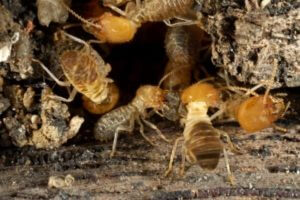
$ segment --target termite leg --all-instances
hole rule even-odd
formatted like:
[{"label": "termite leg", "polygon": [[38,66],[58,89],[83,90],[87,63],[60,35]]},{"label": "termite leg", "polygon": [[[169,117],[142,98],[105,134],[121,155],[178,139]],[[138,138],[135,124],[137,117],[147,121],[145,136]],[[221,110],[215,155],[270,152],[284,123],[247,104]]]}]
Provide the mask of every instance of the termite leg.
[{"label": "termite leg", "polygon": [[231,184],[232,185],[236,185],[235,177],[234,176],[231,172],[230,167],[228,156],[225,148],[223,148],[223,151],[225,162],[228,175],[228,179]]},{"label": "termite leg", "polygon": [[127,13],[122,10],[119,8],[115,6],[110,4],[106,4],[105,7],[109,7],[109,8],[122,16],[127,17]]},{"label": "termite leg", "polygon": [[170,22],[170,20],[164,20],[164,22],[167,26],[171,27],[186,26],[193,25],[197,24],[197,22],[193,20],[184,19],[177,17],[176,18],[176,19],[180,19],[181,21],[173,23]]},{"label": "termite leg", "polygon": [[223,107],[222,107],[210,117],[210,121],[214,120],[216,118],[221,115],[225,112],[225,108]]},{"label": "termite leg", "polygon": [[82,24],[77,23],[75,24],[68,24],[63,26],[62,29],[65,30],[70,28],[82,26]]},{"label": "termite leg", "polygon": [[77,90],[74,88],[73,88],[68,98],[60,97],[62,96],[53,95],[49,95],[49,98],[64,102],[72,102],[74,99],[77,93]]},{"label": "termite leg", "polygon": [[87,44],[89,44],[89,45],[93,43],[97,44],[101,44],[106,43],[104,41],[96,40],[89,40],[88,39]]},{"label": "termite leg", "polygon": [[243,154],[243,152],[236,147],[232,142],[228,134],[229,133],[225,133],[227,132],[221,130],[217,130],[217,131],[221,136],[225,137],[229,146],[230,150],[234,153],[239,154]]},{"label": "termite leg", "polygon": [[36,59],[32,59],[32,61],[37,62],[48,74],[58,85],[64,87],[68,87],[72,85],[68,82],[60,81],[47,67],[40,61]]},{"label": "termite leg", "polygon": [[64,31],[62,31],[63,33],[64,34],[71,39],[75,41],[84,45],[89,48],[90,47],[88,43],[85,41],[77,37],[67,33]]},{"label": "termite leg", "polygon": [[251,93],[252,95],[256,94],[255,91],[261,87],[265,85],[263,84],[259,84],[253,87],[254,88],[248,89],[248,91],[243,95],[245,96],[249,96]]},{"label": "termite leg", "polygon": [[129,123],[129,127],[121,126],[120,126],[115,130],[113,143],[112,148],[112,150],[110,154],[110,158],[112,158],[114,155],[116,151],[117,142],[119,134],[120,131],[124,131],[131,132],[134,128],[134,120],[136,119],[132,118],[131,118]]},{"label": "termite leg", "polygon": [[275,62],[274,64],[271,75],[270,79],[267,82],[267,86],[264,97],[263,102],[265,104],[266,104],[267,98],[274,83],[274,80],[276,76],[278,65],[277,66]]},{"label": "termite leg", "polygon": [[149,142],[152,146],[156,146],[144,133],[144,126],[141,121],[140,118],[137,118],[137,122],[139,123],[140,128],[139,132],[140,130],[140,133],[145,140]]},{"label": "termite leg", "polygon": [[157,127],[157,126],[143,118],[142,117],[142,121],[144,121],[144,123],[148,125],[150,128],[154,129],[159,136],[165,141],[169,143],[171,141],[167,139]]},{"label": "termite leg", "polygon": [[172,150],[169,163],[168,168],[164,174],[165,178],[167,176],[172,172],[173,168],[173,162],[175,157],[177,146],[179,142],[179,141],[184,139],[184,137],[180,137],[176,139],[174,144]]},{"label": "termite leg", "polygon": [[114,138],[112,148],[110,155],[110,157],[111,159],[114,155],[116,150],[117,140],[119,135],[119,131],[122,130],[118,128],[120,127],[118,127],[115,132],[114,134]]},{"label": "termite leg", "polygon": [[79,15],[74,11],[63,1],[61,1],[62,4],[61,5],[69,12],[75,17],[81,21],[89,25],[97,28],[101,28],[99,25],[92,23],[89,21],[85,19]]},{"label": "termite leg", "polygon": [[185,172],[185,165],[186,151],[185,153],[186,150],[184,145],[182,145],[181,155],[182,157],[181,166],[180,171],[180,175],[183,176]]}]

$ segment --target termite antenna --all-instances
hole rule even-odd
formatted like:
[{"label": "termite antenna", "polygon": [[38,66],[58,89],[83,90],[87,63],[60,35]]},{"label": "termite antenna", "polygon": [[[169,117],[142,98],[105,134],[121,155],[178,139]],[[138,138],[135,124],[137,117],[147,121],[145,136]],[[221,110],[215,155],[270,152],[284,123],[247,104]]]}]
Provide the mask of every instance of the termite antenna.
[{"label": "termite antenna", "polygon": [[69,7],[64,1],[65,0],[61,0],[61,3],[65,9],[69,12],[75,17],[79,20],[87,24],[96,28],[101,28],[101,26],[93,23],[85,19],[78,14]]},{"label": "termite antenna", "polygon": [[271,77],[267,84],[267,88],[264,96],[263,103],[266,104],[267,97],[270,92],[271,88],[274,83],[274,81],[277,71],[278,66],[273,63],[274,64],[274,68],[273,66]]},{"label": "termite antenna", "polygon": [[176,72],[184,68],[190,68],[188,66],[184,66],[184,67],[174,69],[169,72],[163,76],[159,82],[158,87],[160,87],[163,82],[170,76]]},{"label": "termite antenna", "polygon": [[60,81],[47,67],[40,61],[36,59],[32,58],[32,62],[33,61],[39,64],[47,73],[57,84],[64,87],[68,87],[72,85],[68,82]]}]

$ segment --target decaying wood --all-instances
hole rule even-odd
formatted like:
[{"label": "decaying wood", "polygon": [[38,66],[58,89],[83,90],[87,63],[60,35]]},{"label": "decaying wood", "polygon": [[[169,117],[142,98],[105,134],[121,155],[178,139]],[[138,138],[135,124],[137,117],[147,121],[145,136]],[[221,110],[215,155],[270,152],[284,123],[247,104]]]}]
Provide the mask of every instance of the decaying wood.
[{"label": "decaying wood", "polygon": [[[300,175],[299,157],[300,131],[299,125],[288,126],[288,132],[284,134],[270,128],[254,135],[244,135],[239,128],[230,126],[220,127],[230,133],[233,140],[245,153],[241,155],[230,154],[229,158],[232,171],[236,179],[237,185],[232,186],[227,182],[225,165],[223,158],[214,172],[204,172],[200,167],[195,165],[189,168],[184,177],[180,177],[178,167],[180,163],[179,157],[175,162],[175,174],[168,178],[162,177],[164,171],[167,167],[171,146],[159,140],[159,148],[154,148],[147,143],[137,134],[131,137],[124,137],[120,140],[116,157],[112,159],[108,158],[111,144],[92,144],[65,146],[55,150],[48,151],[29,148],[17,149],[10,149],[1,151],[0,180],[0,199],[7,199],[11,198],[20,199],[46,199],[53,198],[59,199],[68,198],[91,199],[176,199],[180,197],[184,199],[211,198],[226,199],[228,196],[232,198],[260,199],[264,197],[272,198],[300,198]],[[71,185],[56,189],[47,187],[49,178],[55,176],[64,177],[68,175],[73,176],[75,180]],[[166,122],[162,122],[158,126],[170,137],[175,138],[183,131]],[[158,138],[154,132],[150,139]]]},{"label": "decaying wood", "polygon": [[[257,199],[274,198],[300,199],[300,121],[295,120],[300,116],[299,95],[297,90],[286,91],[292,104],[287,116],[279,125],[285,126],[289,132],[283,133],[271,128],[252,135],[245,135],[240,128],[223,123],[217,127],[227,131],[236,145],[245,152],[241,155],[229,153],[229,162],[237,184],[232,187],[228,181],[223,157],[214,172],[206,172],[196,165],[189,167],[184,177],[179,176],[180,155],[175,160],[175,170],[169,178],[162,177],[167,166],[172,145],[168,145],[159,139],[151,129],[145,131],[152,141],[157,140],[158,148],[150,146],[139,134],[125,135],[118,141],[118,151],[113,159],[109,158],[112,143],[101,143],[95,140],[91,133],[96,117],[89,115],[82,109],[80,100],[67,105],[61,105],[58,113],[47,104],[42,107],[41,91],[47,85],[59,92],[65,92],[48,80],[38,67],[30,62],[26,63],[0,63],[0,199],[158,199]],[[299,53],[299,0],[274,0],[263,8],[256,6],[255,0],[250,1],[230,0],[197,0],[205,24],[204,28],[213,38],[213,60],[216,65],[223,68],[240,81],[256,84],[269,78],[272,71],[272,66],[278,66],[275,87],[287,86],[291,87],[300,86]],[[1,5],[11,12],[11,15],[0,13],[0,17],[5,18],[0,23],[1,45],[11,41],[14,32],[20,32],[26,40],[25,47],[20,46],[17,54],[12,53],[11,56],[20,58],[27,52],[26,59],[33,57],[42,61],[59,77],[62,73],[52,46],[52,36],[57,27],[51,24],[49,29],[39,26],[36,14],[36,1],[11,0],[0,0]],[[151,78],[160,74],[152,74],[155,61],[140,65],[140,49],[127,53],[127,49],[121,48],[119,55],[124,56],[122,62],[127,63],[121,71],[123,76],[125,69],[131,73],[120,85],[125,85],[144,84],[145,82],[132,82],[127,79],[144,79],[138,72],[143,71],[150,72]],[[14,147],[11,140],[27,143],[33,132],[37,133],[45,120],[50,121],[48,125],[56,129],[57,138],[64,138],[61,143],[52,144],[47,134],[47,141],[53,149],[47,150],[38,150],[33,147],[18,145],[23,148]],[[168,138],[175,139],[183,133],[178,123],[174,124],[164,120],[156,120],[156,124]],[[85,118],[82,130],[67,144],[63,144],[68,138],[68,121],[77,114]],[[142,51],[153,48],[149,42],[142,42]],[[30,33],[26,31],[31,21],[36,24]],[[155,51],[142,55],[147,59]],[[154,60],[164,60],[164,56],[156,56]],[[146,28],[152,38],[154,30]],[[156,55],[161,55],[164,51],[163,47]],[[138,68],[130,68],[133,61]],[[118,64],[118,55],[112,63]],[[13,46],[11,51],[16,51],[17,46]],[[33,67],[34,74],[27,66]]]},{"label": "decaying wood", "polygon": [[212,61],[219,67],[223,68],[240,81],[252,84],[258,84],[270,78],[274,67],[277,68],[274,87],[295,87],[300,86],[300,11],[300,2],[297,0],[279,0],[271,1],[266,5],[261,5],[259,0],[232,1],[224,0],[220,1],[214,0],[202,1],[200,10],[204,20],[203,27],[213,37],[212,54]]}]

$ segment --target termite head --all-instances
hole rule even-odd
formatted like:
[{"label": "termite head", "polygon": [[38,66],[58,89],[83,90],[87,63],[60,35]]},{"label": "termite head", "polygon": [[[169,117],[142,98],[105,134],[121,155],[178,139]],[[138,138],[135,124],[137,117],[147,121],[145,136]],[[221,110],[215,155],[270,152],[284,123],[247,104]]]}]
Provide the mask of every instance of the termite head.
[{"label": "termite head", "polygon": [[204,102],[210,107],[218,107],[218,106],[220,102],[220,91],[211,84],[207,83],[196,83],[183,90],[183,91],[181,95],[181,100],[183,104],[187,104],[194,101],[200,101]]},{"label": "termite head", "polygon": [[164,104],[164,100],[165,94],[164,90],[163,90],[156,86],[146,85],[144,85],[139,88],[136,93],[136,97],[142,100],[145,107],[147,108],[162,109],[162,108]]},{"label": "termite head", "polygon": [[128,42],[132,40],[137,30],[137,27],[135,23],[134,23],[130,20],[124,17],[114,15],[109,12],[105,12],[104,14],[97,18],[94,18],[89,21],[93,23],[94,24],[96,24],[100,26],[100,28],[95,27],[88,24],[84,24],[83,27],[85,30],[93,35],[102,42],[115,43],[123,43]]},{"label": "termite head", "polygon": [[254,132],[269,127],[274,122],[281,117],[284,112],[285,108],[285,107],[284,103],[282,99],[276,99],[272,97],[268,96],[266,98],[263,96],[254,96],[249,98],[242,102],[238,109],[237,114],[237,119],[240,124],[242,128],[248,132]]}]

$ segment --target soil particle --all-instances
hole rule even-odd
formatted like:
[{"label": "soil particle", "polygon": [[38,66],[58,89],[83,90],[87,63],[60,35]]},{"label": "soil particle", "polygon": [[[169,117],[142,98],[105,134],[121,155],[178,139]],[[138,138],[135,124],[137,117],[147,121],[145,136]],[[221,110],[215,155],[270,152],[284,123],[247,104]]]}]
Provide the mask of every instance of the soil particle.
[{"label": "soil particle", "polygon": [[[264,8],[259,7],[258,3],[243,5],[233,1],[230,3],[225,0],[220,1],[205,1],[202,6],[201,13],[206,21],[202,27],[213,37],[212,52],[212,61],[218,66],[223,68],[233,76],[243,83],[258,84],[266,80],[270,79],[273,69],[276,68],[276,75],[274,87],[295,87],[300,86],[299,60],[300,56],[299,46],[300,34],[299,29],[300,25],[299,20],[300,12],[300,5],[291,0],[284,3],[281,1],[274,1]],[[279,12],[274,16],[274,10],[286,10],[283,13]]]},{"label": "soil particle", "polygon": [[63,144],[69,139],[74,137],[80,129],[82,123],[83,123],[84,119],[78,116],[72,117],[70,120],[70,114],[68,110],[68,106],[62,102],[49,98],[49,95],[53,95],[52,91],[48,88],[46,88],[42,91],[42,95],[41,100],[42,100],[41,111],[41,115],[42,125],[40,129],[33,132],[30,144],[35,146],[37,148],[53,148],[58,147]]},{"label": "soil particle", "polygon": [[24,94],[23,99],[23,104],[26,109],[29,110],[31,109],[34,102],[35,91],[34,91],[32,87],[28,87]]},{"label": "soil particle", "polygon": [[[48,27],[51,22],[61,23],[65,23],[67,21],[69,14],[68,10],[62,5],[62,0],[50,0],[52,1],[46,0],[37,0],[37,4],[36,2],[38,13],[38,19],[40,24]],[[71,0],[63,0],[67,6],[71,5]]]},{"label": "soil particle", "polygon": [[4,112],[10,107],[10,103],[9,99],[5,98],[0,94],[0,115],[4,114],[2,113]]}]

